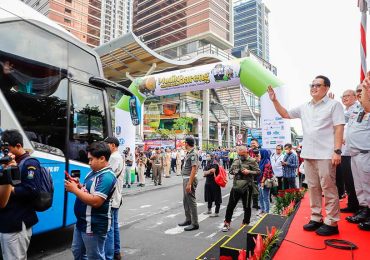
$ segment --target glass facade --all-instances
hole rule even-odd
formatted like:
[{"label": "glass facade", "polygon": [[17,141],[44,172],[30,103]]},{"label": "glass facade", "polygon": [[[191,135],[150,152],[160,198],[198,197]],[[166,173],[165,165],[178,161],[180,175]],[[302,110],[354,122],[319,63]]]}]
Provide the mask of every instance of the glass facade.
[{"label": "glass facade", "polygon": [[[168,49],[163,47],[170,45],[172,47],[181,45],[193,41],[201,35],[206,34],[213,34],[219,40],[215,45],[223,49],[229,49],[232,45],[232,24],[230,24],[231,0],[174,0],[170,1],[166,0],[133,0],[133,32],[152,49]],[[207,39],[207,36],[202,37]]]},{"label": "glass facade", "polygon": [[251,52],[269,62],[269,41],[268,18],[269,9],[263,4],[261,0],[241,0],[235,2],[234,8],[234,47],[232,53],[239,58],[242,50],[243,52],[247,46]]}]

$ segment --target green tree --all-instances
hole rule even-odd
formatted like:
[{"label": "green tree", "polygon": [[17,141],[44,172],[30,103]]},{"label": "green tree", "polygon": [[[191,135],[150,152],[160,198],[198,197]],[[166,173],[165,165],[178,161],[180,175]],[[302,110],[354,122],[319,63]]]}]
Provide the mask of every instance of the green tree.
[{"label": "green tree", "polygon": [[173,139],[175,135],[175,131],[172,129],[173,130],[165,129],[157,129],[156,132],[156,134],[160,135],[162,139]]},{"label": "green tree", "polygon": [[192,125],[194,119],[190,117],[181,117],[179,118],[174,120],[173,129],[176,130],[182,130],[184,134],[186,134],[190,132],[189,124],[190,125]]}]

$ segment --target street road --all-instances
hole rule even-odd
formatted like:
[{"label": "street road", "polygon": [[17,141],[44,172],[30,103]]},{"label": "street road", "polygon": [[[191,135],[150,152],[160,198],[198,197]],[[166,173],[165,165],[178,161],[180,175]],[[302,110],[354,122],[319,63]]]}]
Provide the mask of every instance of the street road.
[{"label": "street road", "polygon": [[[172,175],[171,182],[164,179],[164,186],[158,186],[151,190],[144,190],[125,195],[119,214],[119,219],[121,235],[121,250],[125,260],[153,259],[184,260],[193,259],[226,233],[221,232],[231,185],[231,180],[226,189],[222,189],[223,201],[219,217],[213,218],[206,214],[207,206],[204,200],[204,180],[201,176],[197,191],[198,210],[200,229],[188,233],[176,224],[185,220],[182,202],[182,190],[181,177]],[[73,259],[70,248],[73,234],[73,227],[33,237],[29,251],[29,259],[48,259],[59,260]],[[243,210],[240,202],[235,210],[230,234],[239,228],[242,221]],[[252,224],[257,221],[256,210],[252,210]]]}]

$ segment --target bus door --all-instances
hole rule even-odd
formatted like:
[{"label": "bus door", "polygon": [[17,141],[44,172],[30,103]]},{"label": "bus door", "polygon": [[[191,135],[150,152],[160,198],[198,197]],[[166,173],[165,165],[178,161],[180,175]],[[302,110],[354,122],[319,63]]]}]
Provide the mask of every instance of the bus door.
[{"label": "bus door", "polygon": [[[104,95],[102,90],[88,85],[83,85],[76,82],[71,82],[70,85],[71,94],[70,105],[70,114],[68,140],[68,147],[69,153],[68,164],[68,170],[70,174],[78,172],[80,173],[80,182],[83,183],[86,176],[90,170],[86,149],[88,145],[95,141],[102,141],[108,136],[107,117]],[[75,224],[76,220],[74,213],[74,209],[75,195],[70,193],[66,193],[66,204],[65,208],[66,212],[65,221],[65,225]]]}]

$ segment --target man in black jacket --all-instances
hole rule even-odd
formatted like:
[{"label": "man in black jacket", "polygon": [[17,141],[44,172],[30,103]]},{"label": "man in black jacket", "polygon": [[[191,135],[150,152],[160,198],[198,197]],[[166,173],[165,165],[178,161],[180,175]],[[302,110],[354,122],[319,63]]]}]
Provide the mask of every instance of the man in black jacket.
[{"label": "man in black jacket", "polygon": [[[0,242],[2,250],[2,255],[4,260],[10,260],[27,259],[27,252],[32,233],[32,227],[39,221],[31,202],[37,196],[37,190],[34,176],[41,173],[40,165],[37,160],[25,160],[21,170],[21,183],[12,187],[11,195],[7,204],[4,209],[0,209]],[[7,130],[2,133],[2,141],[8,144],[9,152],[15,156],[15,160],[18,165],[30,155],[23,149],[23,136],[16,130]]]}]

